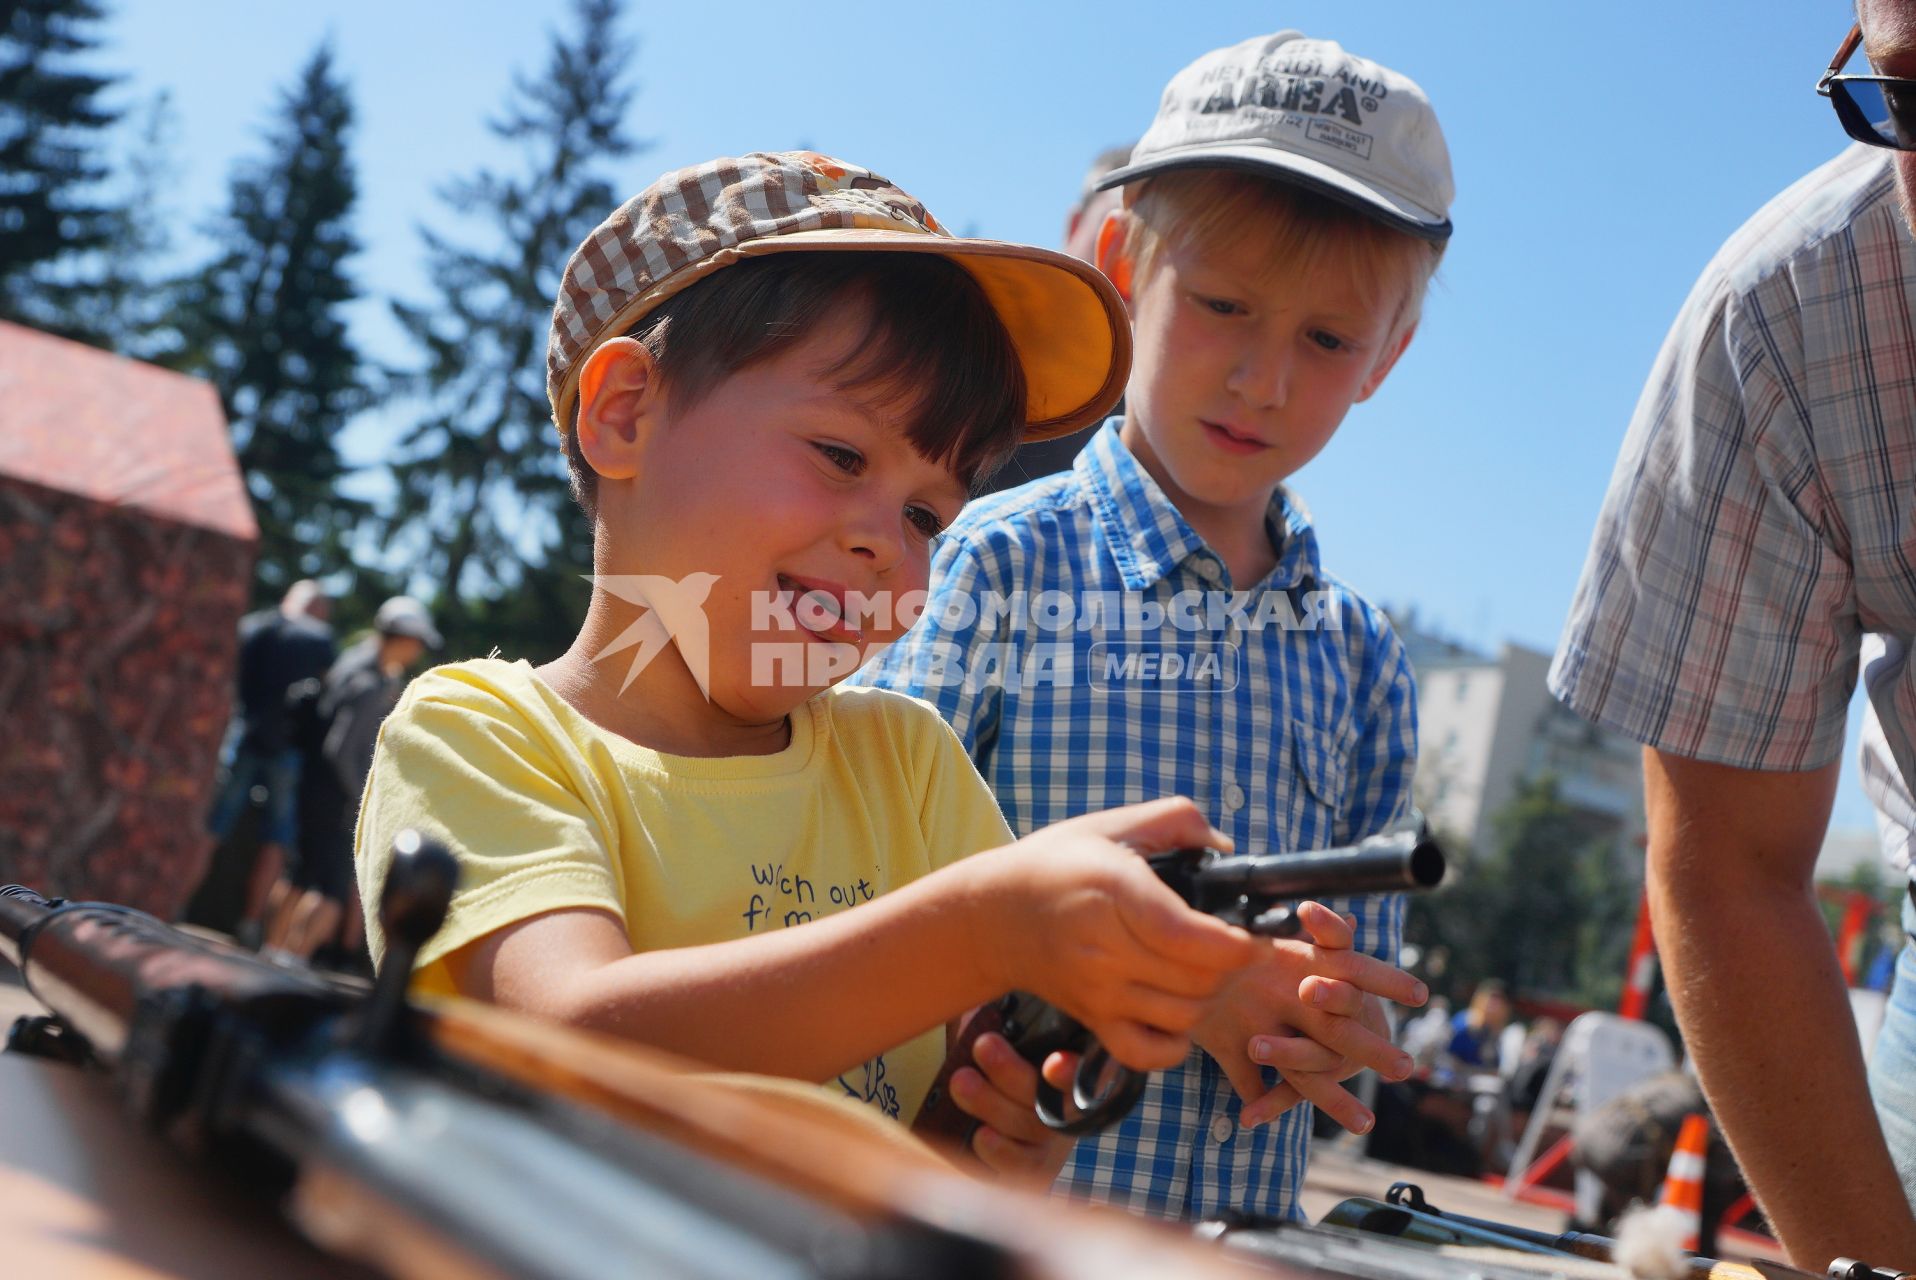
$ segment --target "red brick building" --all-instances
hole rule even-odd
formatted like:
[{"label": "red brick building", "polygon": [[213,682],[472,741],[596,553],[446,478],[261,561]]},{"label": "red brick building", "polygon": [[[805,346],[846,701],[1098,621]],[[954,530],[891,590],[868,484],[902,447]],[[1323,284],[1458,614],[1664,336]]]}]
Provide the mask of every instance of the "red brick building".
[{"label": "red brick building", "polygon": [[0,321],[0,881],[19,881],[50,894],[103,898],[173,917],[193,890],[209,848],[205,818],[232,699],[237,623],[247,602],[257,528],[216,394],[207,383]]}]

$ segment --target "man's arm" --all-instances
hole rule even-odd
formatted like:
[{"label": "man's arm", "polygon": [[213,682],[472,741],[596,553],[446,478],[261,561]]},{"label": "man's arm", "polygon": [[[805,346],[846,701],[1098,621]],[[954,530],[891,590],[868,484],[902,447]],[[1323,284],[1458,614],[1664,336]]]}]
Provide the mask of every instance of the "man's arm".
[{"label": "man's arm", "polygon": [[1752,771],[1690,760],[1648,747],[1645,752],[1646,804],[1649,827],[1648,888],[1658,948],[1684,1036],[1713,1110],[1758,1198],[1797,1267],[1819,1272],[1839,1254],[1902,1268],[1916,1267],[1916,1228],[1871,1105],[1858,1038],[1829,935],[1815,900],[1811,876],[1831,809],[1840,764],[1800,773]]}]

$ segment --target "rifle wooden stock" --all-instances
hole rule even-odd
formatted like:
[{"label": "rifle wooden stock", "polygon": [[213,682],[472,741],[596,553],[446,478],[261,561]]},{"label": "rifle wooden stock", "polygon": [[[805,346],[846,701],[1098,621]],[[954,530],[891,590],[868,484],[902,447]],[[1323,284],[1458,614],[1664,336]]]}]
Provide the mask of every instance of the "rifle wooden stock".
[{"label": "rifle wooden stock", "polygon": [[1039,1192],[996,1185],[968,1175],[891,1121],[800,1082],[714,1073],[683,1059],[602,1035],[548,1024],[472,1001],[439,998],[422,1002],[422,1025],[438,1051],[582,1104],[871,1221],[909,1221],[985,1242],[1014,1260],[1017,1275],[1033,1277],[1138,1277],[1243,1275],[1231,1260],[1172,1229],[1115,1211],[1051,1200]]}]

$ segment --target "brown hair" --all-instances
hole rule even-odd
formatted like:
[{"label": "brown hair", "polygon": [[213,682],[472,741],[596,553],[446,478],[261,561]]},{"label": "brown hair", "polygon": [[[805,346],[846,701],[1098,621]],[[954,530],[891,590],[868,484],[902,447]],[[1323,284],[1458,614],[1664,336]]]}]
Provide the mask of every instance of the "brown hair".
[{"label": "brown hair", "polygon": [[1261,239],[1271,270],[1307,271],[1328,263],[1349,274],[1362,294],[1376,304],[1388,304],[1395,294],[1398,327],[1416,321],[1426,289],[1441,259],[1444,245],[1401,232],[1340,202],[1297,185],[1222,167],[1170,171],[1149,179],[1128,195],[1124,250],[1140,283],[1154,268],[1165,244],[1201,244],[1231,237]]},{"label": "brown hair", "polygon": [[[984,292],[966,271],[948,258],[922,253],[809,251],[780,253],[737,263],[688,288],[645,317],[630,333],[652,353],[674,412],[685,412],[729,377],[800,342],[824,316],[848,307],[864,308],[865,330],[848,355],[820,373],[841,391],[864,393],[902,417],[908,441],[926,459],[949,466],[973,490],[1009,458],[1019,442],[1026,421],[1026,383],[1017,351]],[[573,494],[589,517],[596,517],[598,474],[582,456],[574,429],[563,436]]]}]

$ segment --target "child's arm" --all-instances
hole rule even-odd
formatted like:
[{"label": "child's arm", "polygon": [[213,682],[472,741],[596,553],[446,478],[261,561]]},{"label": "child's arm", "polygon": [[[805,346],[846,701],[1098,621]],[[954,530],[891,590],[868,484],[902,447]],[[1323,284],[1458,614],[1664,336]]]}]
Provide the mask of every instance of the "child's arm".
[{"label": "child's arm", "polygon": [[799,926],[728,942],[633,954],[619,919],[602,910],[555,910],[494,931],[447,957],[460,990],[525,1011],[631,1038],[729,1068],[822,1081],[1012,987],[1035,991],[1087,1025],[1120,1061],[1139,1070],[1167,1067],[1181,1060],[1207,997],[1254,953],[1248,935],[1185,907],[1137,854],[1221,840],[1188,799],[1173,798],[1055,824],[1013,845],[970,857],[860,906]]}]

